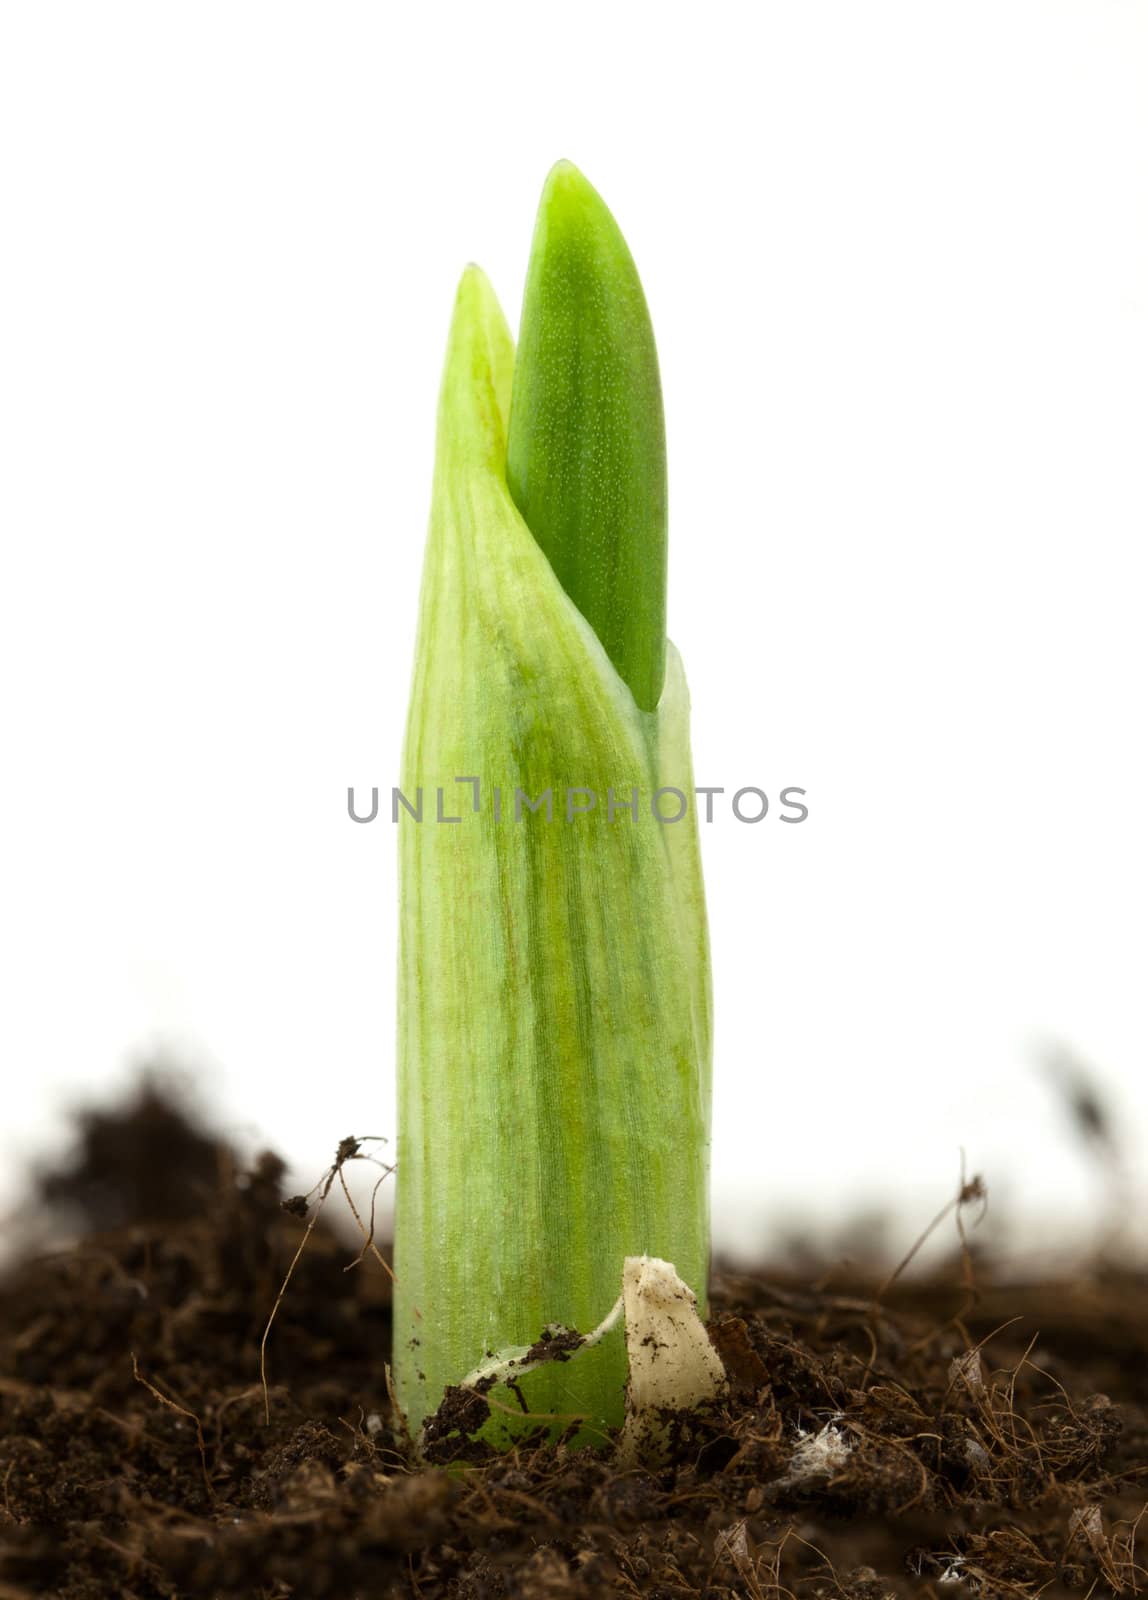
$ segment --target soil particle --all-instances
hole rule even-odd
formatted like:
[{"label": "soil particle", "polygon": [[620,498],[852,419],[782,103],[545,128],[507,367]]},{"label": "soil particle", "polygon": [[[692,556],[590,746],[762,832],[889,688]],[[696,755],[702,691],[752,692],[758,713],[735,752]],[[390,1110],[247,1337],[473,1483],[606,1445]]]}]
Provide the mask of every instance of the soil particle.
[{"label": "soil particle", "polygon": [[308,1220],[282,1210],[283,1165],[270,1155],[243,1173],[229,1150],[151,1084],[124,1110],[88,1114],[68,1169],[41,1177],[40,1198],[85,1231],[76,1247],[15,1262],[0,1280],[0,1600],[386,1599],[587,1600],[600,1595],[886,1600],[888,1596],[1134,1595],[1148,1584],[1136,1537],[1148,1489],[1148,1280],[1101,1265],[1062,1284],[998,1279],[980,1262],[970,1291],[968,1258],[926,1280],[895,1284],[874,1304],[882,1273],[817,1289],[813,1273],[717,1274],[710,1333],[731,1378],[729,1400],[697,1422],[664,1467],[622,1470],[613,1456],[536,1436],[497,1456],[473,1437],[488,1415],[482,1394],[457,1389],[440,1415],[442,1466],[419,1461],[391,1409],[384,1366],[390,1347],[389,1283],[369,1253],[348,1273],[353,1254],[319,1218],[296,1267],[267,1343],[270,1421],[260,1381],[260,1338]]},{"label": "soil particle", "polygon": [[523,1364],[550,1361],[562,1362],[567,1360],[582,1347],[585,1338],[575,1330],[557,1327],[544,1329],[537,1341],[530,1347],[523,1358]]}]

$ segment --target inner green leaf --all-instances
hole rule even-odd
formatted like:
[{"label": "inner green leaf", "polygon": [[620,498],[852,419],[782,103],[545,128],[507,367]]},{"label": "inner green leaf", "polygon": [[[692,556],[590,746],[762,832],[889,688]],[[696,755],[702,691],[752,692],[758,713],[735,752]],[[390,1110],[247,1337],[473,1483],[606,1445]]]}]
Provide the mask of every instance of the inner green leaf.
[{"label": "inner green leaf", "polygon": [[658,363],[650,317],[636,267],[621,232],[601,197],[572,164],[560,161],[549,174],[540,202],[528,271],[513,382],[507,464],[507,482],[516,505],[570,598],[588,621],[641,709],[656,709],[664,681],[667,505],[665,434]]}]

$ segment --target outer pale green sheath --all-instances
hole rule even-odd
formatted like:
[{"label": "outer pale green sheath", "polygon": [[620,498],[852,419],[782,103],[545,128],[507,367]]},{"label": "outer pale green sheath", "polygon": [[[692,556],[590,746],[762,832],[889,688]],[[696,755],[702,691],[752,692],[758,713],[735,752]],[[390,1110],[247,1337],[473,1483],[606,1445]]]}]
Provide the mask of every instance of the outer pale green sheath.
[{"label": "outer pale green sheath", "polygon": [[[618,1296],[624,1256],[647,1253],[668,1259],[703,1298],[707,1271],[710,1036],[709,964],[688,741],[688,697],[678,655],[668,645],[664,688],[656,710],[642,711],[516,509],[506,483],[507,429],[515,351],[487,279],[471,267],[459,285],[440,400],[435,477],[401,790],[412,800],[423,790],[423,821],[400,812],[399,1128],[396,1231],[395,1380],[412,1427],[489,1352],[534,1341],[551,1321],[588,1331]],[[626,1366],[620,1329],[594,1349],[531,1373],[521,1385],[532,1413],[585,1414],[596,1427],[621,1421]],[[686,820],[661,824],[650,815],[651,793],[667,785],[691,796]],[[567,787],[595,791],[597,809],[566,821]],[[554,817],[515,811],[516,789],[533,799],[551,788]],[[445,790],[443,812],[457,823],[436,822],[436,788]],[[640,790],[638,820],[623,806]],[[664,814],[676,814],[677,798],[664,795]],[[501,790],[501,821],[494,818],[494,788]],[[620,804],[607,816],[608,789]]]}]

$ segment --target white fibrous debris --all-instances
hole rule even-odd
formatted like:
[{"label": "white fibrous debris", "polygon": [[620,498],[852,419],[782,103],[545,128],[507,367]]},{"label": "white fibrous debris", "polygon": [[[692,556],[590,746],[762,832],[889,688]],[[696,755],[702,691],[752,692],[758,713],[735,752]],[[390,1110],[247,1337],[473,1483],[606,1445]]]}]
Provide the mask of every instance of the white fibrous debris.
[{"label": "white fibrous debris", "polygon": [[488,1356],[482,1364],[461,1380],[461,1387],[475,1388],[484,1393],[496,1384],[514,1381],[561,1355],[565,1360],[600,1342],[616,1325],[622,1314],[623,1301],[621,1295],[601,1323],[587,1335],[581,1335],[559,1323],[548,1324],[541,1339],[533,1346],[511,1346]]},{"label": "white fibrous debris", "polygon": [[832,1422],[826,1424],[815,1433],[799,1429],[798,1442],[790,1459],[788,1470],[775,1484],[779,1487],[790,1487],[799,1485],[818,1477],[830,1476],[843,1466],[851,1453],[852,1445],[843,1432]]},{"label": "white fibrous debris", "polygon": [[988,1452],[980,1441],[969,1436],[964,1442],[964,1450],[966,1458],[970,1466],[977,1470],[987,1471],[991,1466],[991,1458]]},{"label": "white fibrous debris", "polygon": [[626,1257],[623,1268],[623,1300],[629,1372],[626,1419],[620,1444],[622,1455],[632,1458],[657,1452],[665,1442],[668,1414],[688,1412],[717,1398],[726,1386],[726,1375],[721,1361],[698,1314],[695,1294],[681,1279],[672,1264],[654,1257]]},{"label": "white fibrous debris", "polygon": [[1068,1526],[1070,1539],[1082,1537],[1094,1552],[1106,1548],[1102,1515],[1099,1506],[1093,1505],[1074,1510],[1070,1517]]},{"label": "white fibrous debris", "polygon": [[365,1420],[365,1428],[368,1435],[373,1438],[381,1432],[384,1424],[380,1413],[370,1413]]},{"label": "white fibrous debris", "polygon": [[985,1388],[984,1372],[979,1350],[973,1349],[953,1358],[949,1365],[948,1374],[950,1386],[962,1384],[971,1395],[981,1395]]},{"label": "white fibrous debris", "polygon": [[718,1533],[715,1543],[715,1558],[720,1561],[724,1560],[729,1561],[743,1578],[753,1575],[753,1562],[750,1554],[746,1524],[744,1518]]}]

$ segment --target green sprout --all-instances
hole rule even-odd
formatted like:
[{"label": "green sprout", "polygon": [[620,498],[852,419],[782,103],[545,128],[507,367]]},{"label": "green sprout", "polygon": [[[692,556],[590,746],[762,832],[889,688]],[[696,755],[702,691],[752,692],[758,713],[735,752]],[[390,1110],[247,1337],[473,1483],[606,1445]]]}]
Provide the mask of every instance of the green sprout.
[{"label": "green sprout", "polygon": [[[670,1261],[704,1305],[707,1268],[711,1011],[708,945],[689,748],[687,691],[679,657],[665,637],[666,477],[660,377],[648,311],[632,258],[603,200],[574,167],[559,163],[543,191],[527,279],[518,357],[491,286],[478,268],[467,268],[457,294],[440,396],[434,485],[400,793],[399,1130],[395,1235],[395,1388],[410,1425],[417,1429],[451,1387],[500,1351],[530,1348],[552,1324],[588,1332],[619,1296],[624,1258],[649,1254]],[[627,1357],[620,1327],[568,1360],[548,1363],[493,1394],[488,1436],[503,1441],[545,1419],[582,1418],[586,1438],[622,1421]]]}]

